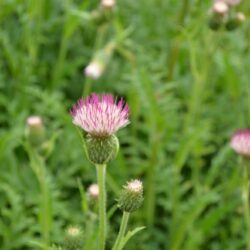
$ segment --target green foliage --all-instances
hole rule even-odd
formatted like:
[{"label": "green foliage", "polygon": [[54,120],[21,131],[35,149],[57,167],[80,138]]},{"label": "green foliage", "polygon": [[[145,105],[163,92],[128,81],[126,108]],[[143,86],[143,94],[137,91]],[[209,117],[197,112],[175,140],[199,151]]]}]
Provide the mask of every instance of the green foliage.
[{"label": "green foliage", "polygon": [[[228,147],[230,136],[235,129],[249,126],[250,114],[250,89],[249,85],[250,59],[249,50],[250,26],[248,21],[239,28],[231,32],[218,31],[214,32],[208,28],[208,11],[212,1],[186,0],[181,1],[169,0],[120,0],[113,19],[95,22],[89,15],[99,7],[99,1],[85,0],[35,0],[0,0],[0,200],[0,250],[31,250],[43,248],[60,249],[65,229],[68,225],[82,225],[87,240],[84,245],[87,250],[96,249],[97,219],[95,209],[88,205],[84,192],[89,184],[96,181],[95,168],[89,164],[84,153],[81,140],[68,112],[71,106],[89,86],[95,92],[111,92],[125,98],[129,102],[131,124],[119,132],[120,149],[117,159],[109,165],[108,174],[109,208],[114,205],[121,186],[126,180],[137,177],[143,180],[145,189],[145,199],[143,207],[131,217],[129,229],[146,224],[146,228],[132,239],[125,248],[132,250],[155,250],[159,249],[182,250],[215,250],[219,249],[234,250],[246,249],[246,228],[243,216],[240,189],[242,180],[236,156]],[[25,136],[26,118],[31,115],[40,115],[44,121],[46,137],[46,155],[42,160],[28,148]],[[95,53],[111,42],[116,42],[116,47],[103,76],[86,88],[87,82],[82,72]],[[109,214],[113,222],[109,228],[108,250],[113,243],[122,214],[114,208]],[[250,13],[249,0],[236,7],[246,14]],[[43,173],[43,187],[39,170]]]}]

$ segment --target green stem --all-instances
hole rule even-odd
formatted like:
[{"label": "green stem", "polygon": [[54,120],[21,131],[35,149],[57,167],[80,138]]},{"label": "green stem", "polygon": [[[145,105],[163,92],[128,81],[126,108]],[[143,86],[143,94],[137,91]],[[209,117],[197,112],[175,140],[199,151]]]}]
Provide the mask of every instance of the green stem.
[{"label": "green stem", "polygon": [[36,151],[36,149],[32,148],[32,145],[28,144],[24,145],[29,155],[29,156],[31,167],[38,180],[40,189],[40,196],[39,211],[38,218],[41,229],[41,233],[43,241],[44,246],[45,245],[44,249],[47,250],[49,249],[50,241],[50,235],[52,224],[52,211],[51,202],[50,189],[46,173],[46,169],[44,160]]},{"label": "green stem", "polygon": [[123,212],[122,220],[121,223],[118,235],[113,248],[111,249],[114,250],[118,250],[120,249],[120,245],[123,237],[124,237],[126,230],[129,218],[130,213],[126,212]]},{"label": "green stem", "polygon": [[247,238],[246,236],[247,244],[247,250],[250,250],[250,222],[249,205],[249,186],[248,169],[248,164],[243,164],[243,177],[242,194],[243,207],[244,211],[245,221],[247,229]]},{"label": "green stem", "polygon": [[[148,168],[147,175],[147,186],[146,205],[145,207],[146,211],[146,218],[148,227],[152,227],[154,225],[155,215],[155,198],[156,192],[155,187],[156,169],[158,161],[158,154],[160,146],[160,142],[158,137],[155,137],[152,142],[152,146],[151,155]],[[153,133],[154,135],[157,133]]]},{"label": "green stem", "polygon": [[85,97],[89,95],[91,91],[92,87],[93,79],[92,79],[88,77],[86,77],[86,79],[84,83],[83,92],[83,96]]},{"label": "green stem", "polygon": [[[168,65],[167,64],[168,71],[167,80],[171,81],[172,79],[175,67],[177,61],[179,56],[179,52],[180,48],[181,40],[179,36],[179,31],[175,39],[174,39],[171,50],[169,54],[169,58]],[[179,26],[183,26],[185,19],[186,15],[187,16],[189,8],[189,0],[183,0],[182,5],[178,18],[178,22]]]},{"label": "green stem", "polygon": [[42,228],[43,239],[46,244],[46,248],[47,250],[50,243],[50,238],[51,220],[51,214],[50,203],[49,192],[46,181],[45,176],[44,176],[40,183],[41,193],[41,199],[40,216]]},{"label": "green stem", "polygon": [[107,228],[106,209],[106,191],[105,184],[106,170],[106,166],[105,164],[103,165],[96,165],[97,175],[98,184],[99,188],[99,196],[98,201],[99,209],[99,234],[98,239],[99,237],[98,248],[100,250],[104,250],[105,248],[106,232]]}]

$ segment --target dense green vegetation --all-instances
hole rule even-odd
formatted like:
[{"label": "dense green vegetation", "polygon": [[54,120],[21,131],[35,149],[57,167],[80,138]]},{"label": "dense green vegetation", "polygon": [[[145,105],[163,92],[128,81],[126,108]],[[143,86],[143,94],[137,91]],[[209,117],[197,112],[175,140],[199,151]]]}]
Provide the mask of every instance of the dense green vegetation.
[{"label": "dense green vegetation", "polygon": [[[93,20],[91,16],[99,7],[99,0],[0,0],[0,225],[0,250],[23,250],[38,249],[45,243],[60,245],[64,241],[65,228],[70,225],[80,225],[85,236],[97,231],[95,210],[87,201],[85,191],[91,183],[96,182],[95,169],[86,159],[78,131],[72,122],[69,112],[71,105],[84,94],[91,92],[104,93],[109,92],[125,98],[131,109],[131,124],[118,133],[121,146],[118,158],[109,165],[107,186],[109,194],[108,205],[111,209],[112,223],[109,227],[107,250],[113,242],[119,226],[121,211],[115,210],[117,198],[122,186],[128,179],[139,178],[144,182],[145,200],[142,208],[132,215],[129,228],[146,225],[146,229],[136,235],[126,248],[130,250],[156,250],[160,249],[179,250],[235,250],[246,249],[246,224],[244,220],[241,193],[242,178],[237,155],[229,148],[229,140],[235,129],[249,127],[250,113],[250,25],[248,21],[234,31],[229,32],[222,30],[215,32],[208,28],[208,14],[212,1],[198,0],[146,0],[142,1],[128,0],[119,0],[115,13]],[[46,130],[46,141],[42,151],[47,157],[39,158],[25,138],[26,120],[30,115],[38,115],[43,118]],[[83,75],[83,70],[97,51],[106,47],[110,43],[115,45],[104,74],[100,79],[91,82]],[[250,13],[250,2],[246,0],[236,7],[246,14]],[[84,241],[91,247],[92,243]]]}]

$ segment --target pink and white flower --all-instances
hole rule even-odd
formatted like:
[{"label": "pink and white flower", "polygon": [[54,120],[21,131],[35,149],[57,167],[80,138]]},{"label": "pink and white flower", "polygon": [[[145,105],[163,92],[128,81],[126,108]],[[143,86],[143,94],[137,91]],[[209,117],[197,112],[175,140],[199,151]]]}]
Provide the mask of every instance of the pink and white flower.
[{"label": "pink and white flower", "polygon": [[118,100],[110,94],[103,94],[101,95],[93,94],[85,98],[86,99],[82,98],[72,107],[71,112],[74,124],[80,127],[88,133],[93,136],[100,137],[104,137],[112,135],[116,133],[120,128],[124,127],[130,123],[128,118],[129,114],[129,108],[127,104],[122,99]]},{"label": "pink and white flower", "polygon": [[250,157],[250,129],[242,129],[244,130],[239,130],[235,132],[231,139],[230,145],[234,151],[235,151],[239,154],[248,157]]}]

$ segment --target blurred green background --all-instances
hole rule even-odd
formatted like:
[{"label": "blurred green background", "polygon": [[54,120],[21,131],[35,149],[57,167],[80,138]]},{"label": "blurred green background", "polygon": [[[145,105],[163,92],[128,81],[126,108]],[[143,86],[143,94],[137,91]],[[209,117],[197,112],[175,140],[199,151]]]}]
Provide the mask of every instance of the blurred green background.
[{"label": "blurred green background", "polygon": [[[90,18],[100,10],[98,0],[0,0],[0,219],[0,250],[20,250],[41,249],[45,241],[59,245],[63,242],[65,228],[70,225],[80,225],[86,235],[96,230],[95,214],[86,204],[85,189],[96,180],[94,167],[88,163],[82,149],[81,139],[69,115],[70,106],[79,99],[87,85],[96,93],[110,92],[125,98],[131,109],[131,124],[118,133],[121,146],[118,158],[109,165],[107,186],[109,195],[108,206],[113,209],[108,237],[108,250],[113,242],[119,225],[121,212],[114,209],[120,189],[128,179],[139,178],[143,180],[145,188],[145,200],[142,208],[132,215],[129,228],[145,225],[146,229],[135,236],[126,248],[130,250],[199,250],[235,250],[246,249],[246,230],[241,201],[241,174],[237,158],[228,145],[231,135],[235,129],[249,126],[250,113],[250,25],[248,20],[236,30],[229,32],[222,30],[215,32],[208,28],[209,10],[213,1],[197,0],[146,0],[142,1],[128,0],[119,0],[114,13],[95,20]],[[43,118],[46,131],[46,159],[41,160],[32,155],[33,148],[29,147],[25,138],[26,120],[31,115],[38,115]],[[84,77],[83,70],[96,52],[111,42],[117,43],[102,78],[91,82]],[[236,8],[249,16],[250,2],[246,0]],[[45,187],[41,186],[36,170],[38,165],[42,165]],[[87,226],[93,220],[93,230]],[[46,200],[41,201],[42,194],[46,194]]]}]

